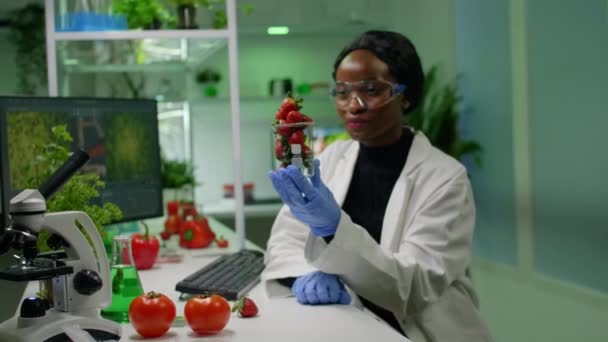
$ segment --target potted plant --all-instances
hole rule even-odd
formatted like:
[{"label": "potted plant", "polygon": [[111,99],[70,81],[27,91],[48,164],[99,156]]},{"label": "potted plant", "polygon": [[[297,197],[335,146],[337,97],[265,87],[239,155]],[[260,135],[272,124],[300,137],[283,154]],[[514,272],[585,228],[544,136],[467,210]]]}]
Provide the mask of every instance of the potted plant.
[{"label": "potted plant", "polygon": [[209,0],[170,0],[170,2],[177,6],[177,28],[182,29],[195,29],[199,27],[196,20],[196,8],[198,5],[209,6]]},{"label": "potted plant", "polygon": [[117,14],[122,14],[126,16],[127,20],[127,24],[130,29],[160,29],[163,23],[164,23],[170,26],[174,19],[159,2],[158,0],[113,0],[113,12]]},{"label": "potted plant", "polygon": [[197,184],[194,174],[194,168],[191,162],[187,161],[168,160],[164,157],[161,157],[161,176],[163,189],[172,190],[173,194],[172,196],[163,196],[168,198],[170,197],[174,200],[192,200],[192,197],[179,192],[184,190],[189,193]]},{"label": "potted plant", "polygon": [[412,127],[425,133],[433,145],[446,153],[459,160],[464,156],[471,154],[478,166],[482,165],[480,156],[482,148],[480,144],[476,141],[463,139],[460,135],[458,105],[461,99],[457,94],[456,88],[454,84],[448,84],[442,85],[437,82],[437,66],[432,66],[426,74],[422,101],[420,105],[414,112],[410,113],[406,116],[406,123]]},{"label": "potted plant", "polygon": [[217,83],[221,80],[221,75],[217,72],[211,69],[204,69],[196,74],[196,79],[197,83],[203,84],[203,95],[207,97],[213,97],[217,96],[218,91],[217,87]]},{"label": "potted plant", "polygon": [[[207,10],[211,16],[211,27],[215,29],[224,29],[227,25],[227,19],[224,0],[170,0],[173,4],[177,6],[178,22],[177,27],[181,29],[194,29],[199,27],[196,21],[196,7],[201,7]],[[253,6],[248,4],[243,4],[239,6],[243,14],[248,15],[253,12]]]}]

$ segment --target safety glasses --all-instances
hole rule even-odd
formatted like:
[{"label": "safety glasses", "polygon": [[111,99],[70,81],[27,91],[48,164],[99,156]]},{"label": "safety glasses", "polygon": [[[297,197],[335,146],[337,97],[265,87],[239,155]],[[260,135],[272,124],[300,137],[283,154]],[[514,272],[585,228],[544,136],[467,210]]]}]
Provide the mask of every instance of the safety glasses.
[{"label": "safety glasses", "polygon": [[382,80],[364,80],[355,82],[336,82],[332,88],[330,94],[334,100],[336,108],[343,110],[348,110],[351,103],[354,99],[361,106],[368,110],[373,110],[383,106],[394,99],[406,89],[405,85]]}]

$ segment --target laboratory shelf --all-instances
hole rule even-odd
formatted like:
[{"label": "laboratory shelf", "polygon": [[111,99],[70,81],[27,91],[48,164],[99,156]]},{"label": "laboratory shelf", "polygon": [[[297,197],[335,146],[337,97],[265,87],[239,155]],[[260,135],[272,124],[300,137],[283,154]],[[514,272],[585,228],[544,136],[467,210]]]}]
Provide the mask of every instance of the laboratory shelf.
[{"label": "laboratory shelf", "polygon": [[89,41],[112,40],[127,40],[150,39],[175,39],[190,38],[194,39],[211,38],[229,38],[229,31],[224,29],[213,29],[209,30],[119,30],[115,31],[73,32],[55,32],[50,34],[55,41]]}]

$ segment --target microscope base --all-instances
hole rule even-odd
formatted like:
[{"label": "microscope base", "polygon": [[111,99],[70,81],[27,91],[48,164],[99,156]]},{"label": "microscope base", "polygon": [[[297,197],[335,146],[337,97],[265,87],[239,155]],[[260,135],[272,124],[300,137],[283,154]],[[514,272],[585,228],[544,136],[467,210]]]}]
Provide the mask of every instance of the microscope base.
[{"label": "microscope base", "polygon": [[50,310],[46,316],[37,318],[26,318],[14,317],[0,324],[0,341],[31,342],[38,342],[50,340],[55,341],[119,341],[122,334],[122,329],[120,325],[114,322],[98,317],[79,316],[69,313]]}]

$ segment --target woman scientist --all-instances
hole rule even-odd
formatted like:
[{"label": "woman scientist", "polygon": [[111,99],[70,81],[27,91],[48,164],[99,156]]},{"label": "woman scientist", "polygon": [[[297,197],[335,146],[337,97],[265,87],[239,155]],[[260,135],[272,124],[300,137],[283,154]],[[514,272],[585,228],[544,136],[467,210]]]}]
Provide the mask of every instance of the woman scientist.
[{"label": "woman scientist", "polygon": [[268,173],[272,184],[285,204],[274,222],[266,253],[266,268],[261,277],[270,296],[293,293],[301,304],[350,304],[351,298],[344,284],[354,292],[363,305],[414,342],[446,341],[455,342],[491,341],[491,337],[480,316],[476,296],[467,272],[471,259],[471,247],[475,217],[475,206],[466,170],[460,163],[432,146],[424,134],[403,126],[401,117],[416,108],[422,96],[424,77],[419,57],[412,43],[404,36],[394,32],[370,31],[361,35],[339,53],[334,66],[335,87],[332,91],[337,111],[352,139],[333,143],[315,161],[315,173],[309,182],[294,166]]}]

